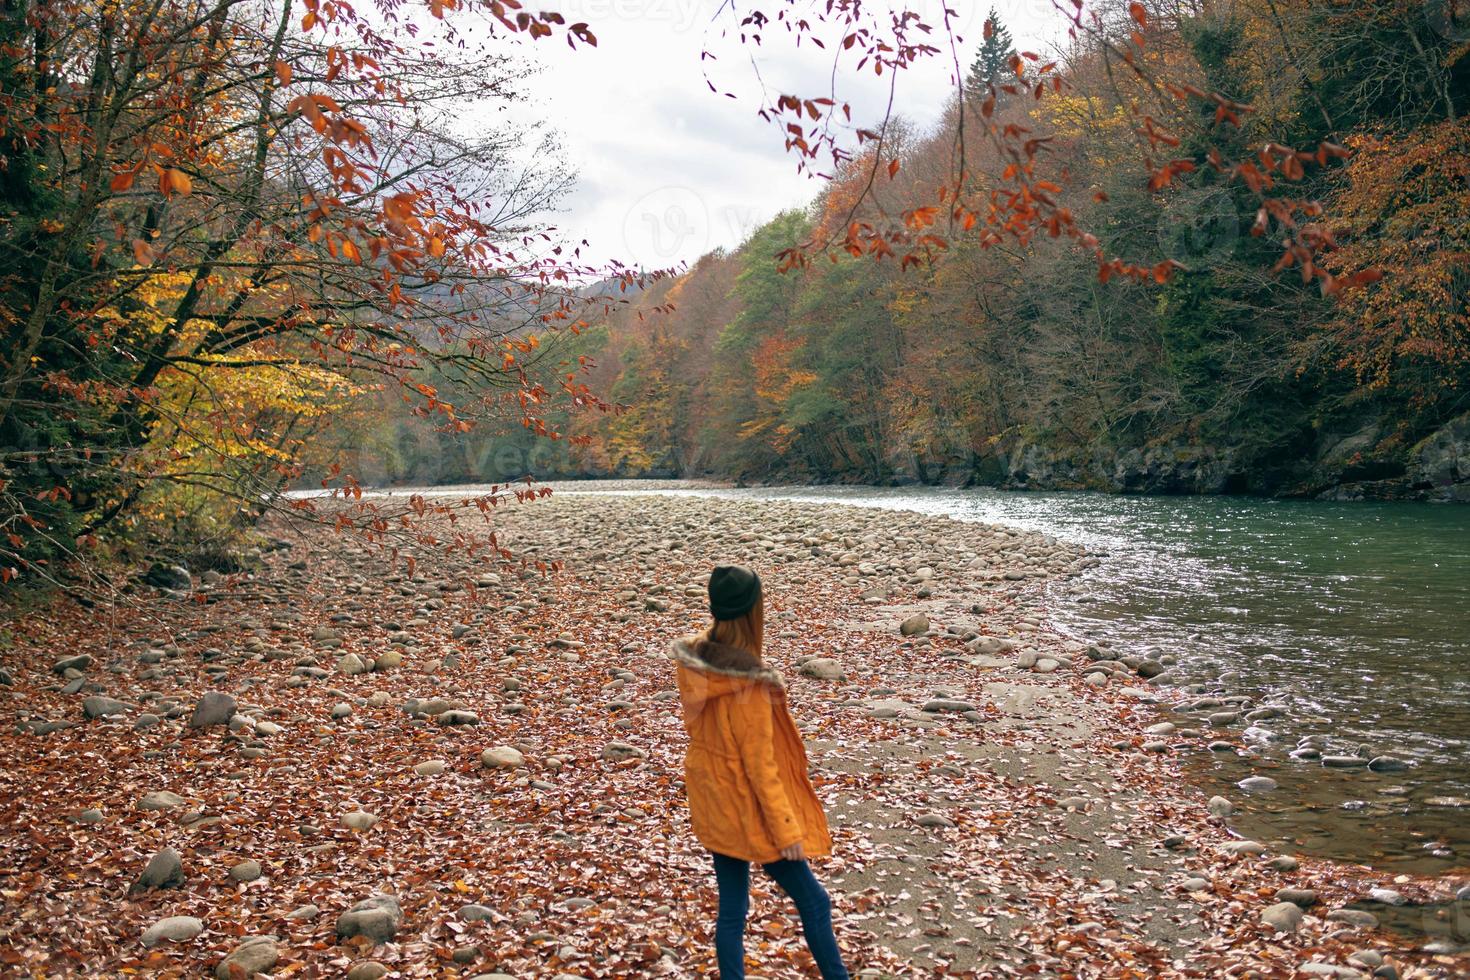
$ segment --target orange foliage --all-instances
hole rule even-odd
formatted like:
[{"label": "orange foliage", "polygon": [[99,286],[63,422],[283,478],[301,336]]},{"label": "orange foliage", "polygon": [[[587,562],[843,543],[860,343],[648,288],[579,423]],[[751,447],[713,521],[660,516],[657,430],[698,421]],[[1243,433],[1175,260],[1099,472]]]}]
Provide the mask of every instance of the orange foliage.
[{"label": "orange foliage", "polygon": [[1453,386],[1470,363],[1470,195],[1470,123],[1460,119],[1402,134],[1357,139],[1344,190],[1335,202],[1355,232],[1327,261],[1338,275],[1363,275],[1362,269],[1372,266],[1368,279],[1384,278],[1376,290],[1354,292],[1341,303],[1323,332],[1340,366],[1354,371],[1360,382],[1379,388],[1392,384],[1396,372],[1409,368],[1432,375],[1440,385]]}]

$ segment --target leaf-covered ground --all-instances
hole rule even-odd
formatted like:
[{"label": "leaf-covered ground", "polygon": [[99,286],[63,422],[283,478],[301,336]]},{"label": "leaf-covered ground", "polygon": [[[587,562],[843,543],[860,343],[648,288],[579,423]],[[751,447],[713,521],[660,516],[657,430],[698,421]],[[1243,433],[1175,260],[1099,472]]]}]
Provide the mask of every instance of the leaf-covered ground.
[{"label": "leaf-covered ground", "polygon": [[[755,564],[767,582],[769,659],[784,670],[834,829],[836,855],[817,869],[834,894],[836,928],[855,974],[1082,977],[1369,975],[1384,962],[1400,976],[1463,976],[1470,960],[1413,951],[1414,940],[1327,917],[1382,886],[1413,902],[1446,897],[1462,882],[1397,880],[1244,846],[1181,778],[1174,754],[1208,736],[1175,714],[1176,731],[1144,730],[1166,717],[1151,700],[1180,698],[1105,658],[1106,683],[1094,687],[1098,653],[1050,631],[1045,614],[1045,583],[1086,569],[1088,557],[1034,536],[912,514],[729,499],[564,493],[495,513],[501,538],[529,568],[419,547],[415,569],[346,537],[278,529],[256,572],[203,583],[184,601],[147,590],[89,609],[67,600],[11,623],[0,696],[0,963],[6,976],[208,976],[248,937],[274,936],[268,976],[712,976],[713,873],[687,826],[680,785],[683,742],[666,643],[704,625],[704,579],[713,561]],[[758,875],[747,945],[754,977],[813,976],[791,909]],[[338,916],[372,894],[393,894],[403,914],[390,941],[337,940]],[[128,894],[151,856],[169,846],[181,855],[183,885]],[[1295,932],[1277,932],[1261,921],[1282,887],[1315,891]],[[235,728],[186,725],[207,690],[237,698]],[[171,915],[198,918],[198,936],[144,946],[144,930]],[[835,659],[836,680],[805,676],[801,665],[810,657]],[[481,754],[503,746],[520,752],[520,765],[487,767]],[[86,696],[117,698],[116,714],[85,718]],[[167,792],[181,799],[163,809],[140,808],[145,795]],[[904,637],[898,624],[924,612],[929,630]],[[79,674],[56,673],[56,661],[90,654]],[[536,560],[566,562],[554,575],[535,572]]]}]

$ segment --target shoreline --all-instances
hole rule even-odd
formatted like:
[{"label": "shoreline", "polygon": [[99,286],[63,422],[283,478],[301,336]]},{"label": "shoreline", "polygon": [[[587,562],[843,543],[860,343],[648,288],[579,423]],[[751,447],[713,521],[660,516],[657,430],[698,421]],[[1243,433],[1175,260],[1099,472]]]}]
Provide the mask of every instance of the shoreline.
[{"label": "shoreline", "polygon": [[[1342,863],[1367,863],[1386,875],[1405,871],[1422,877],[1470,873],[1470,867],[1452,858],[1470,844],[1451,816],[1470,807],[1461,781],[1447,780],[1447,762],[1426,758],[1423,745],[1405,748],[1401,732],[1384,734],[1376,726],[1386,719],[1363,719],[1344,706],[1322,718],[1322,691],[1242,673],[1232,664],[1220,663],[1219,651],[1203,660],[1194,649],[1149,687],[1169,688],[1171,703],[1221,701],[1198,712],[1169,715],[1193,740],[1188,745],[1190,777],[1210,795],[1218,793],[1241,804],[1232,820],[1244,832],[1264,835],[1275,841],[1297,840],[1307,853]],[[1128,562],[1137,560],[1140,545],[1073,523],[1038,520],[1023,506],[1019,509],[992,502],[965,512],[964,498],[938,507],[937,513],[962,522],[1000,525],[1029,533],[1050,533],[1085,548],[1100,547],[1101,566],[1083,578],[1053,582],[1049,618],[1058,633],[1084,643],[1117,644],[1116,655],[1147,659],[1173,648],[1158,635],[1112,628],[1090,612],[1088,580],[1100,574],[1105,594],[1116,579],[1129,579]],[[818,488],[790,487],[748,491],[754,499],[789,500],[935,516],[934,499],[921,493],[911,498],[879,488],[860,488],[880,495],[834,496]],[[645,489],[638,481],[556,485],[561,493],[637,493]],[[1261,774],[1281,779],[1280,792],[1240,792],[1237,782]],[[698,494],[730,488],[679,485],[657,480],[647,491]],[[1231,699],[1240,694],[1255,699],[1226,721]],[[1339,768],[1324,767],[1319,758],[1341,756]],[[1454,745],[1453,728],[1441,729]],[[1174,629],[1174,644],[1185,642]]]},{"label": "shoreline", "polygon": [[[332,918],[375,890],[399,894],[407,922],[399,944],[352,952],[396,971],[429,954],[447,967],[472,942],[454,976],[701,974],[708,962],[709,873],[688,832],[678,788],[682,746],[664,644],[704,621],[701,576],[714,558],[757,565],[771,586],[770,657],[784,667],[837,842],[837,857],[820,870],[836,901],[839,938],[866,976],[992,975],[1004,965],[1109,977],[1146,963],[1151,976],[1186,976],[1251,965],[1266,977],[1309,963],[1319,975],[1370,976],[1386,954],[1403,976],[1455,976],[1467,959],[1418,952],[1409,938],[1370,930],[1359,903],[1373,886],[1395,889],[1408,903],[1448,897],[1449,880],[1398,879],[1278,853],[1236,838],[1181,776],[1175,753],[1151,751],[1173,735],[1142,679],[1048,628],[1040,583],[1083,570],[1087,555],[1034,534],[909,512],[649,494],[589,498],[566,493],[496,514],[516,558],[568,561],[557,577],[471,571],[462,557],[420,552],[414,580],[356,541],[319,535],[267,556],[259,578],[209,587],[203,603],[151,602],[153,621],[121,622],[105,649],[85,619],[58,615],[32,642],[96,653],[83,676],[125,704],[118,718],[5,740],[4,827],[73,827],[59,856],[12,838],[26,898],[87,903],[138,926],[187,911],[207,922],[205,937],[163,951],[189,974],[233,948],[216,924],[227,865],[253,849],[269,867],[264,886],[246,885],[230,932],[276,936],[282,963],[301,962],[310,975],[345,950],[332,946]],[[52,689],[49,659],[20,664],[12,650],[2,660],[18,681],[3,724],[81,718],[77,697]],[[31,774],[42,758],[81,760],[101,742],[114,764],[79,761],[103,821],[77,829],[67,816],[82,799],[48,800]],[[756,899],[750,931],[767,935],[755,955],[764,976],[799,976],[804,951],[778,901]],[[170,840],[185,854],[186,887],[121,904],[115,896],[151,852]],[[234,692],[244,720],[233,736],[186,731],[187,708],[210,687]],[[143,952],[124,929],[90,927],[72,938],[114,970]],[[93,868],[111,853],[135,855],[92,885],[67,884],[53,874],[69,857]],[[190,812],[135,810],[143,789],[171,791],[190,801]],[[44,922],[26,921],[6,938],[39,957],[49,934]],[[315,816],[269,817],[292,789],[315,803]],[[397,653],[382,670],[344,671],[347,655]],[[371,812],[371,828],[333,830],[333,811]],[[142,707],[173,699],[179,712],[135,729]],[[501,746],[520,759],[502,769],[480,757]],[[462,903],[482,904],[497,914],[467,923]],[[289,918],[309,898],[320,901],[320,918]],[[476,724],[443,724],[445,711],[472,711]],[[905,637],[899,624],[922,612],[929,624]],[[318,895],[323,861],[342,879]],[[13,919],[19,898],[5,891],[0,905]],[[1095,688],[1084,678],[1105,671],[1118,676]],[[459,705],[427,712],[432,697]]]}]

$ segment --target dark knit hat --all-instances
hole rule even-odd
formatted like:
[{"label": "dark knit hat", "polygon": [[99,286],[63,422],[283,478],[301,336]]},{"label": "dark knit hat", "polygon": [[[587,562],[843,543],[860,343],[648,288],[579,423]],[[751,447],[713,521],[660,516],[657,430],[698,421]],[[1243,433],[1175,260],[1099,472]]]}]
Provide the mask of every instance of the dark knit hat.
[{"label": "dark knit hat", "polygon": [[710,611],[716,620],[733,620],[745,615],[757,602],[761,594],[760,577],[752,570],[742,566],[717,566],[712,572],[709,582]]}]

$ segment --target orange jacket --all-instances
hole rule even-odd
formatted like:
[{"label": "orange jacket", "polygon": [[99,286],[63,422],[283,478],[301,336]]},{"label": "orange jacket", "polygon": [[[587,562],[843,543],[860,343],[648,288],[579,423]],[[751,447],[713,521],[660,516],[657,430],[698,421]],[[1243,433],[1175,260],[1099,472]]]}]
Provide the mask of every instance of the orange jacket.
[{"label": "orange jacket", "polygon": [[689,746],[686,755],[685,784],[694,834],[709,851],[761,864],[780,860],[780,849],[801,841],[808,858],[830,855],[831,841],[826,819],[808,776],[806,752],[786,704],[784,681],[778,672],[765,667],[749,652],[699,638],[676,641],[672,647]]}]

